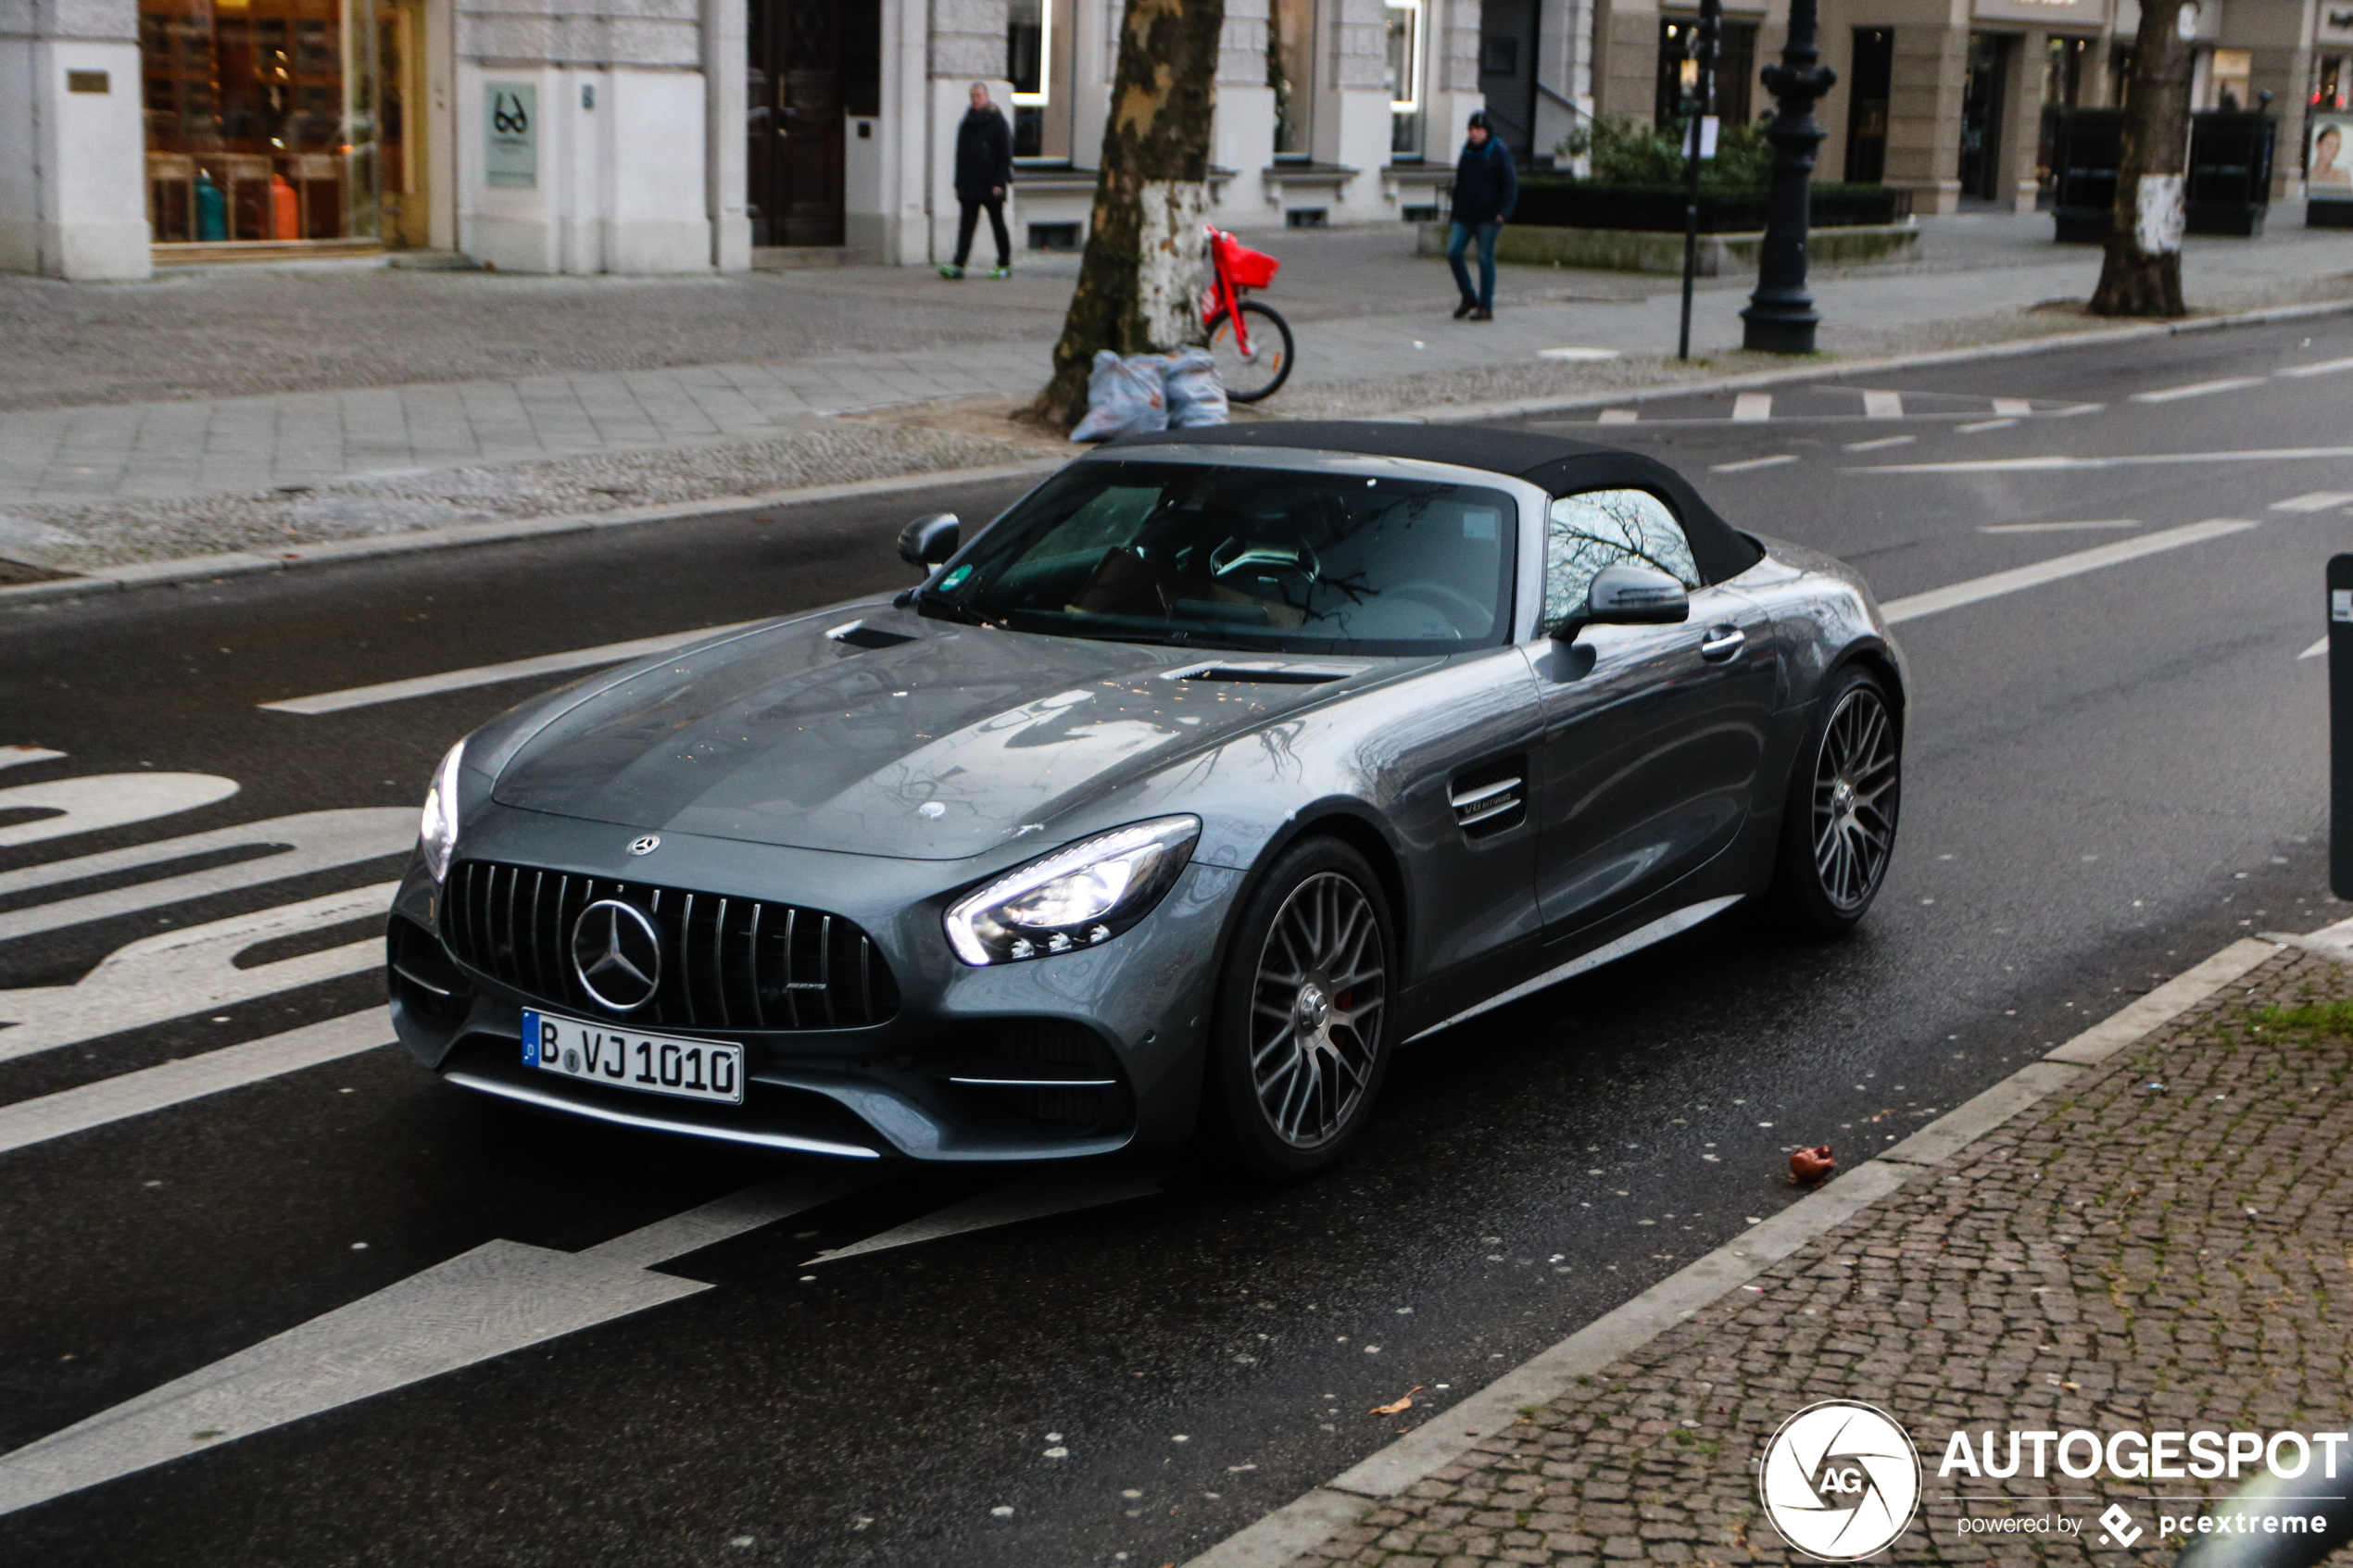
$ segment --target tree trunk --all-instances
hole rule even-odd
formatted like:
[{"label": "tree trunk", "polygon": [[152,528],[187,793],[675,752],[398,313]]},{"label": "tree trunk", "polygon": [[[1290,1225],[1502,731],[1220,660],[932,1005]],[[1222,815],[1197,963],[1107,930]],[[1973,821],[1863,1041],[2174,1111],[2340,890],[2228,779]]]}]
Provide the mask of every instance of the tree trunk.
[{"label": "tree trunk", "polygon": [[1212,119],[1225,0],[1126,0],[1109,120],[1101,146],[1099,183],[1079,276],[1054,355],[1054,377],[1038,400],[1037,413],[1066,430],[1083,417],[1093,356],[1105,348],[1122,354],[1165,351],[1202,341],[1197,297],[1205,279],[1207,249],[1204,229]]},{"label": "tree trunk", "polygon": [[2090,306],[2094,313],[2108,316],[2178,317],[2186,314],[2181,288],[2180,252],[2184,222],[2184,179],[2192,47],[2178,31],[2183,0],[2144,0],[2128,84],[2117,191],[2100,281]]}]

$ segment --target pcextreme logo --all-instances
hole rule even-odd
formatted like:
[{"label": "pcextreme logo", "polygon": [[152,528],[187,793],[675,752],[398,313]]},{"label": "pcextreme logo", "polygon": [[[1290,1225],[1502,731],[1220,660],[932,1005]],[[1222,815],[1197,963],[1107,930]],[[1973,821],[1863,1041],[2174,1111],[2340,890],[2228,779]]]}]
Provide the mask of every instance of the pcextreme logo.
[{"label": "pcextreme logo", "polygon": [[1869,1405],[1849,1400],[1826,1400],[1802,1409],[1777,1430],[1766,1447],[1759,1479],[1761,1499],[1768,1518],[1792,1546],[1809,1558],[1831,1562],[1856,1562],[1884,1550],[1908,1525],[1921,1496],[1921,1466],[1908,1433],[1887,1414]]}]

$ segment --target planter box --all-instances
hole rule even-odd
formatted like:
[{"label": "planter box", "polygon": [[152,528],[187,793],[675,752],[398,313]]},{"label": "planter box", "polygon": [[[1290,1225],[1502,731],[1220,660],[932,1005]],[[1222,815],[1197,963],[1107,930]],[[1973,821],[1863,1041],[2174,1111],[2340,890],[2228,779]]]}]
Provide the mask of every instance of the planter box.
[{"label": "planter box", "polygon": [[[1498,239],[1497,258],[1500,262],[1677,275],[1682,271],[1684,235],[1649,231],[1524,226],[1506,222]],[[1809,230],[1809,262],[1829,265],[1902,260],[1916,253],[1921,232],[1910,223]],[[1762,232],[1701,234],[1697,253],[1697,275],[1713,277],[1755,270],[1763,237]],[[1419,225],[1416,252],[1428,256],[1444,255],[1451,225],[1441,222]]]}]

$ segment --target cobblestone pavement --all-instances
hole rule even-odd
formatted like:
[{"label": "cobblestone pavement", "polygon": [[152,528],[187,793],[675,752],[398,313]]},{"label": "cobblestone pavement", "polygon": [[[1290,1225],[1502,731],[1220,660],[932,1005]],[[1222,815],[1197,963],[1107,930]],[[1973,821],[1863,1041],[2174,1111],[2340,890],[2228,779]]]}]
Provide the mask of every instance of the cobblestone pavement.
[{"label": "cobblestone pavement", "polygon": [[[2353,969],[2290,948],[2130,1050],[1651,1343],[1477,1448],[1298,1561],[1293,1568],[1478,1568],[1644,1562],[1701,1564],[1802,1562],[1761,1516],[1755,1465],[1769,1435],[1801,1407],[1830,1397],[1870,1401],[1907,1427],[1925,1464],[1921,1512],[1880,1562],[1962,1564],[2170,1560],[2180,1539],[2158,1543],[2149,1482],[1937,1478],[1952,1431],[2171,1429],[2344,1431],[2353,1400]],[[1962,1513],[1977,1519],[2071,1517],[2081,1534],[1962,1535]],[[2168,1483],[2163,1512],[2184,1513],[2235,1488],[2226,1481]],[[2116,1502],[2147,1533],[2133,1552],[2109,1547],[2095,1519]]]}]

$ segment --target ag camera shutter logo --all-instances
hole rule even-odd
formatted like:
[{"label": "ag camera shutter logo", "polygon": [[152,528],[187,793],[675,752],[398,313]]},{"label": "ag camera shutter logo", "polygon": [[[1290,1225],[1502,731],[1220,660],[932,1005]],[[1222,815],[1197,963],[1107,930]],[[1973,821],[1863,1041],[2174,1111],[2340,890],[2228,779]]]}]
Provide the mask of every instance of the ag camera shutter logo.
[{"label": "ag camera shutter logo", "polygon": [[1827,1400],[1802,1409],[1780,1426],[1767,1445],[1759,1476],[1760,1496],[1767,1516],[1793,1549],[1819,1562],[1857,1562],[1881,1552],[1903,1533],[1917,1509],[1921,1488],[1921,1466],[1910,1437],[1895,1421],[1874,1407],[1856,1401]]}]

